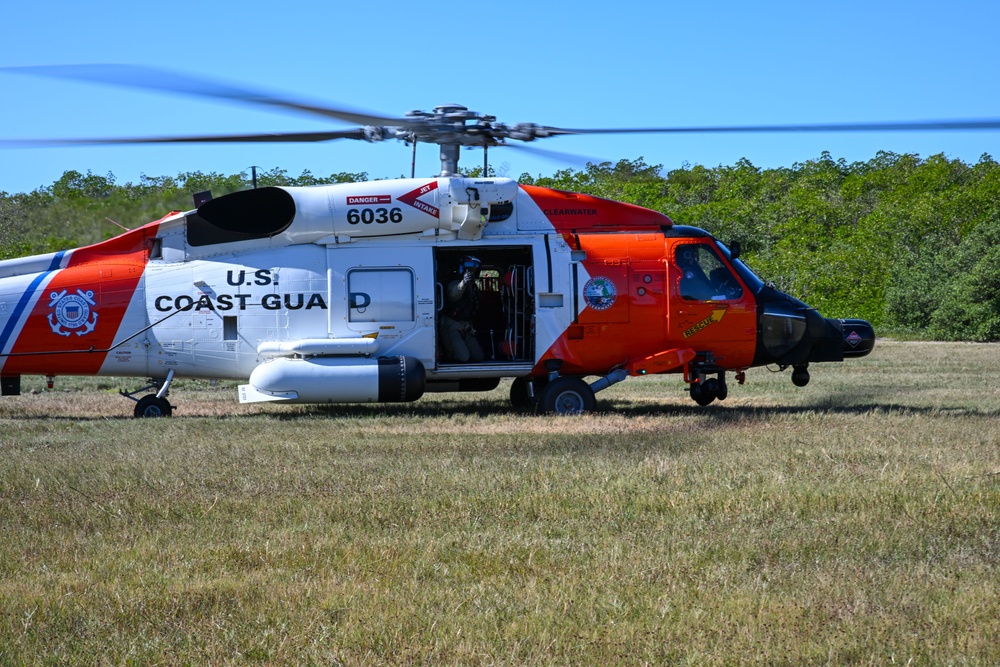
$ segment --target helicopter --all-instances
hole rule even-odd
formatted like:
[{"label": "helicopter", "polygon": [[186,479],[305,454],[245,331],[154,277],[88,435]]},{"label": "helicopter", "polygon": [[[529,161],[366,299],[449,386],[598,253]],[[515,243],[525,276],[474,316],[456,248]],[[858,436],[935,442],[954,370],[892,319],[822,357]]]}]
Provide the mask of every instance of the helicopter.
[{"label": "helicopter", "polygon": [[[0,148],[56,145],[365,140],[437,145],[442,170],[434,176],[303,187],[258,187],[214,198],[205,192],[192,210],[173,213],[95,245],[0,262],[0,395],[19,395],[22,376],[98,375],[147,379],[142,387],[119,393],[133,401],[135,417],[167,417],[175,410],[167,395],[176,378],[236,379],[240,403],[312,403],[415,402],[426,392],[491,391],[510,378],[510,405],[560,415],[595,411],[597,393],[626,379],[654,374],[680,374],[691,398],[702,407],[729,397],[729,377],[743,385],[750,367],[791,368],[791,381],[800,388],[810,381],[810,365],[863,357],[873,350],[876,333],[863,319],[832,319],[762,280],[741,260],[739,243],[726,244],[705,230],[676,224],[664,213],[617,201],[524,184],[508,178],[463,175],[457,170],[461,148],[482,148],[486,175],[488,149],[566,135],[612,133],[869,131],[932,129],[998,129],[1000,120],[727,127],[570,129],[527,123],[509,125],[455,103],[396,117],[317,104],[134,65],[0,68],[0,72],[56,77],[214,98],[297,112],[354,124],[353,128],[305,133],[92,139],[1,140]],[[463,325],[477,354],[456,355],[445,342],[444,324],[454,315],[448,297],[455,282],[474,285],[476,308]]]}]

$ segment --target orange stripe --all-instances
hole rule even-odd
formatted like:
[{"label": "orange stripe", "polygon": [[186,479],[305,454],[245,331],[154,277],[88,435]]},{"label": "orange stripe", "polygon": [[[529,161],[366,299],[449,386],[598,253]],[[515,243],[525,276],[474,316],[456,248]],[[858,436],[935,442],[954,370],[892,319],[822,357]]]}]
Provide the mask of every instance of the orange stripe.
[{"label": "orange stripe", "polygon": [[[72,251],[67,267],[57,272],[41,292],[4,365],[4,375],[13,375],[37,373],[48,375],[93,375],[99,371],[107,355],[106,350],[113,345],[126,311],[132,300],[148,259],[149,242],[155,235],[159,225],[157,221],[104,242]],[[78,314],[89,310],[87,319],[71,320],[69,326],[62,325],[57,316],[60,300],[68,297],[69,305]]]}]

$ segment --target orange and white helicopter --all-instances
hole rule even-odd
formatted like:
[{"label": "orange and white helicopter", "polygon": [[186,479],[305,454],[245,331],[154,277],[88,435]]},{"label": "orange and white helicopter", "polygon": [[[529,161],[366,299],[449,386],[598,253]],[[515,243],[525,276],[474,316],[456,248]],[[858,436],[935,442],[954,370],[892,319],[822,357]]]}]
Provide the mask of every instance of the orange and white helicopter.
[{"label": "orange and white helicopter", "polygon": [[[512,377],[511,404],[559,414],[594,410],[596,393],[631,376],[679,373],[698,405],[727,398],[729,372],[742,385],[747,368],[768,365],[792,369],[791,380],[800,387],[809,382],[809,364],[864,356],[872,350],[876,334],[863,319],[827,319],[806,304],[769,286],[739,259],[738,244],[728,247],[704,230],[674,224],[665,214],[625,203],[527,185],[505,178],[471,178],[458,174],[459,150],[569,134],[641,132],[829,131],[996,128],[1000,122],[986,121],[724,128],[568,129],[526,124],[506,125],[455,104],[395,118],[302,103],[197,79],[120,66],[5,69],[165,90],[300,111],[361,125],[354,129],[303,134],[0,142],[0,147],[59,144],[245,141],[398,140],[439,145],[442,169],[438,176],[309,187],[261,187],[212,199],[92,246],[0,262],[0,373],[3,395],[18,395],[21,376],[99,375],[150,378],[145,387],[122,394],[134,400],[136,417],[170,416],[169,388],[177,377],[236,379],[240,402],[327,403],[415,401],[426,391],[482,391]],[[456,316],[447,297],[462,265],[479,294],[463,325],[479,351],[455,355],[445,345],[444,323]]]}]

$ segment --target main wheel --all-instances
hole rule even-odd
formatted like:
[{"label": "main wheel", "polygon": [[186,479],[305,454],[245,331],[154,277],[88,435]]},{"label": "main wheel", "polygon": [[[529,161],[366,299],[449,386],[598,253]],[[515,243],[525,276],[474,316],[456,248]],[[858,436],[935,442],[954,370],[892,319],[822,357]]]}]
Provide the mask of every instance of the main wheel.
[{"label": "main wheel", "polygon": [[542,390],[539,404],[542,411],[559,415],[574,415],[592,411],[596,408],[596,399],[593,391],[587,383],[580,378],[567,376],[558,378],[550,383]]},{"label": "main wheel", "polygon": [[166,398],[159,398],[154,394],[149,394],[138,400],[134,410],[134,416],[138,418],[146,418],[169,417],[172,413],[172,407]]}]

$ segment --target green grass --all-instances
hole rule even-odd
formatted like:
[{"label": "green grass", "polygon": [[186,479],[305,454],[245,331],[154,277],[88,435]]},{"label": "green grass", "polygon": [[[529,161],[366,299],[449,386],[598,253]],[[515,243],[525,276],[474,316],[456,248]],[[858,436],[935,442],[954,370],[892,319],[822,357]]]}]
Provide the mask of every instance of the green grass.
[{"label": "green grass", "polygon": [[567,664],[831,664],[1000,665],[1000,346],[881,342],[870,358],[814,367],[811,385],[795,389],[786,374],[757,369],[723,402],[701,409],[687,398],[678,377],[632,379],[598,395],[598,413],[571,419],[519,414],[506,408],[504,387],[488,394],[432,395],[409,405],[239,406],[232,388],[189,382],[170,394],[178,409],[172,419],[132,420],[130,403],[117,396],[117,379],[57,380],[57,390],[7,397],[0,407],[0,664]]}]

